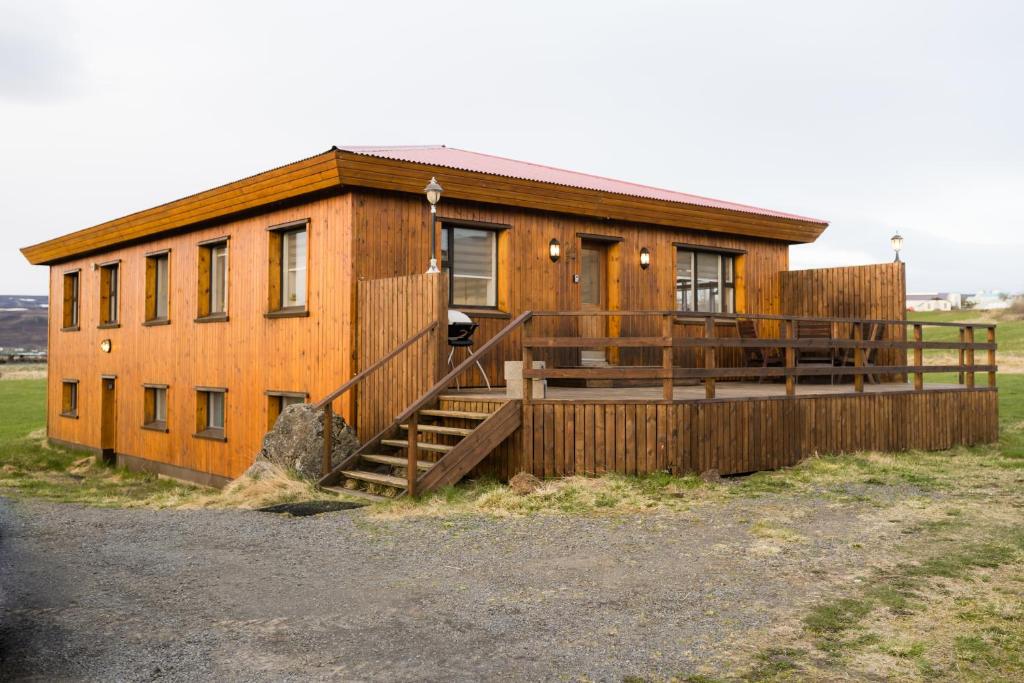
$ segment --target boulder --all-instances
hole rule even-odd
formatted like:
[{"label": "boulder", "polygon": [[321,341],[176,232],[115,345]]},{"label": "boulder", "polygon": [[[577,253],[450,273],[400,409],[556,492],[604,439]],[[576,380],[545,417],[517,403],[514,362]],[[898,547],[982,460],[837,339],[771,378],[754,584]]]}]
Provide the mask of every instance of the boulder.
[{"label": "boulder", "polygon": [[524,472],[520,472],[514,476],[509,480],[508,484],[512,491],[518,495],[526,495],[532,493],[542,486],[542,481],[530,473]]},{"label": "boulder", "polygon": [[700,478],[703,482],[710,483],[718,483],[722,480],[719,471],[716,469],[710,469],[705,471],[700,474]]},{"label": "boulder", "polygon": [[[262,447],[253,466],[247,473],[251,472],[258,478],[261,471],[260,462],[268,462],[289,469],[293,469],[309,479],[317,479],[321,476],[323,449],[323,410],[308,404],[295,404],[285,408],[270,431],[265,435]],[[331,461],[333,468],[359,447],[359,443],[354,430],[336,413],[333,417],[333,445]]]}]

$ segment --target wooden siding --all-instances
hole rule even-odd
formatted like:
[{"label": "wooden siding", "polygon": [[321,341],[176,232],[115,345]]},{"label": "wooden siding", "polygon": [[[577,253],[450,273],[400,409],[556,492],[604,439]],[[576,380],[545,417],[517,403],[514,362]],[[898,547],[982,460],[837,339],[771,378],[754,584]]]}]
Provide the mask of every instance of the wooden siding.
[{"label": "wooden siding", "polygon": [[[269,403],[265,390],[307,392],[313,399],[325,395],[353,375],[351,337],[352,322],[350,205],[348,196],[321,199],[305,204],[105,253],[98,261],[121,260],[121,294],[120,327],[99,330],[99,271],[93,269],[93,259],[79,259],[50,269],[51,301],[58,302],[51,313],[48,424],[50,437],[89,447],[100,445],[101,403],[101,374],[117,375],[117,452],[208,474],[235,477],[247,468],[260,447],[267,423]],[[265,319],[268,282],[268,226],[309,217],[308,317]],[[195,323],[197,310],[199,241],[229,236],[229,300],[227,322]],[[144,327],[146,253],[170,248],[170,324]],[[226,387],[226,442],[195,438],[196,385]],[[62,273],[81,268],[80,331],[60,331]],[[168,432],[143,429],[144,383],[168,384]],[[60,416],[61,378],[80,380],[78,420]],[[109,355],[99,349],[103,338],[113,341]]]},{"label": "wooden siding", "polygon": [[[682,473],[716,469],[722,474],[736,474],[791,466],[812,455],[864,451],[942,450],[961,445],[995,442],[998,438],[997,390],[933,389],[920,392],[907,391],[778,398],[721,399],[712,401],[662,402],[582,400],[568,401],[535,401],[523,407],[523,426],[478,466],[471,476],[492,475],[504,480],[522,470],[543,477],[617,473],[634,475],[666,470]],[[492,412],[501,401],[446,397],[441,401],[444,409]]]},{"label": "wooden siding", "polygon": [[[780,272],[782,313],[786,315],[855,318],[873,320],[906,320],[906,293],[905,264],[901,262]],[[906,351],[898,349],[881,349],[877,355],[876,365],[906,365]],[[906,340],[906,327],[888,326],[885,330],[885,339]],[[852,331],[849,325],[837,325],[834,334],[838,337],[849,339]]]},{"label": "wooden siding", "polygon": [[[442,199],[438,212],[441,219],[469,220],[511,227],[500,233],[498,247],[498,310],[464,309],[480,326],[475,338],[477,346],[495,334],[523,310],[579,310],[580,287],[572,279],[579,270],[578,255],[583,235],[604,235],[623,238],[616,246],[619,262],[611,286],[614,290],[611,303],[627,310],[671,310],[675,301],[675,245],[680,243],[745,251],[740,267],[743,293],[737,299],[746,310],[759,313],[780,313],[779,272],[788,268],[788,245],[780,241],[696,231],[681,231],[633,222],[600,220]],[[354,230],[353,259],[358,278],[380,278],[424,272],[429,256],[429,214],[421,197],[360,191],[355,193],[353,215]],[[492,384],[504,385],[503,361],[521,359],[518,332],[483,360]],[[549,319],[535,322],[535,333],[576,335],[578,321]],[[619,323],[623,337],[657,334],[657,321],[622,319]],[[543,352],[537,358],[559,366],[577,364],[575,351]],[[634,351],[622,354],[620,361],[625,364],[650,363],[650,352]],[[553,237],[562,243],[563,257],[552,264],[547,245]],[[675,335],[702,335],[702,326],[677,325]],[[459,379],[464,386],[482,386],[479,374],[474,371]],[[638,255],[643,246],[651,251],[650,268],[641,270]],[[679,353],[679,364],[698,361],[696,351]],[[721,361],[739,363],[739,353]]]},{"label": "wooden siding", "polygon": [[439,378],[441,353],[445,353],[447,322],[447,276],[419,274],[415,275],[361,281],[357,283],[358,338],[357,343],[358,367],[361,371],[384,357],[433,321],[440,321],[438,329],[418,340],[363,381],[357,389],[357,432],[363,440],[375,435],[432,386]]}]

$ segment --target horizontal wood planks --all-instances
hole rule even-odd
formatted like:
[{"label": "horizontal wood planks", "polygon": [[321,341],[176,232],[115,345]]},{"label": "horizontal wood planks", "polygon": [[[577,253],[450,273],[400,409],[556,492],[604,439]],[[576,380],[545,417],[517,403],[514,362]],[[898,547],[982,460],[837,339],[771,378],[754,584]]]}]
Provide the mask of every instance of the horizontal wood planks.
[{"label": "horizontal wood planks", "polygon": [[[994,442],[998,438],[997,392],[989,389],[884,392],[786,398],[753,398],[674,402],[602,401],[535,401],[523,406],[523,425],[475,469],[471,476],[490,475],[505,480],[523,470],[539,477],[588,476],[613,472],[632,475],[668,470],[680,473],[717,470],[722,474],[737,474],[791,466],[812,455],[861,451],[944,450],[955,446]],[[444,408],[490,412],[502,402],[446,398],[441,401]]]}]

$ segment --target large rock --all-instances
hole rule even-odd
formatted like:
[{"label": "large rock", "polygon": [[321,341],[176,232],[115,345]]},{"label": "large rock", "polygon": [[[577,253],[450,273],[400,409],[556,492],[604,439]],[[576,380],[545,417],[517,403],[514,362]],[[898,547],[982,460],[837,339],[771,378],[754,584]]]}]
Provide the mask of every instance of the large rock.
[{"label": "large rock", "polygon": [[[272,430],[265,435],[262,448],[253,466],[257,468],[261,462],[270,462],[285,468],[290,468],[309,478],[318,479],[321,475],[323,451],[323,410],[315,408],[309,404],[296,404],[287,407],[278,418]],[[339,415],[333,415],[333,433],[332,468],[360,446],[354,431]]]}]

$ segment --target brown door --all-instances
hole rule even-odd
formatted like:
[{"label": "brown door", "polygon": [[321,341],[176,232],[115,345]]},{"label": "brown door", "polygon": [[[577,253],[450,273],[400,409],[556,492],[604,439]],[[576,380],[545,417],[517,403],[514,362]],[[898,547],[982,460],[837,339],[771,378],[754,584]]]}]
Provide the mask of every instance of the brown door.
[{"label": "brown door", "polygon": [[[581,247],[580,272],[580,305],[582,311],[603,311],[608,309],[608,260],[607,247],[604,243],[584,240]],[[579,325],[579,334],[584,337],[607,337],[608,319],[603,316],[582,316]],[[586,365],[603,364],[607,362],[606,348],[587,348],[581,350],[581,364]]]},{"label": "brown door", "polygon": [[101,424],[100,443],[103,461],[113,463],[116,459],[116,443],[117,423],[116,400],[116,379],[111,377],[103,377],[102,382]]}]

